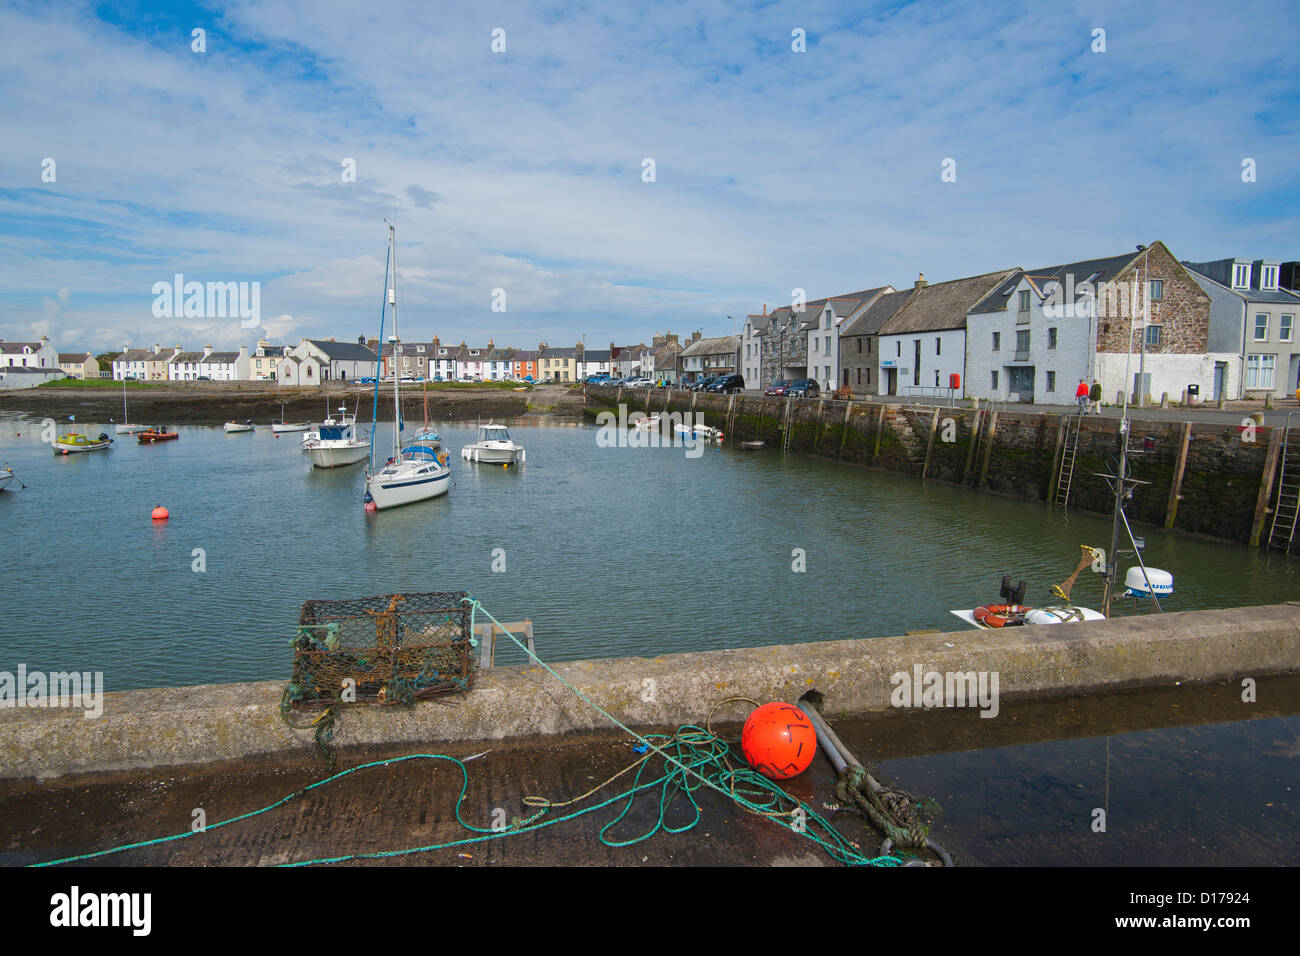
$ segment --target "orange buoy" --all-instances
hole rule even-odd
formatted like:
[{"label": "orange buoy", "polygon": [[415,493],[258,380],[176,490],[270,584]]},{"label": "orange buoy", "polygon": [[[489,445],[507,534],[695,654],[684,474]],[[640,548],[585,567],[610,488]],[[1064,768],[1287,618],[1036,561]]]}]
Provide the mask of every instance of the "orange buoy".
[{"label": "orange buoy", "polygon": [[751,765],[769,779],[789,779],[803,772],[811,763],[816,751],[816,731],[804,712],[790,704],[778,701],[765,704],[754,710],[744,724],[741,739],[742,752]]},{"label": "orange buoy", "polygon": [[155,520],[167,520],[169,517],[169,513],[168,509],[158,504],[152,511],[152,518]]},{"label": "orange buoy", "polygon": [[377,511],[377,505],[373,500],[365,502],[364,507],[364,511],[367,513],[373,513]]}]

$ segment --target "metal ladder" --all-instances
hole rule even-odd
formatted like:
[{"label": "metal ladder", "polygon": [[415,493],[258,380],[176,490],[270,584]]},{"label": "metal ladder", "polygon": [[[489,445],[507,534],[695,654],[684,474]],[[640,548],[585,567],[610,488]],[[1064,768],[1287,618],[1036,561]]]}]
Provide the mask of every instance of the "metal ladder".
[{"label": "metal ladder", "polygon": [[737,396],[734,392],[730,395],[726,421],[725,435],[730,435],[733,433],[735,420],[737,412],[736,406],[737,402]]},{"label": "metal ladder", "polygon": [[1068,510],[1068,502],[1072,484],[1073,471],[1077,455],[1081,423],[1083,418],[1082,414],[1071,414],[1066,423],[1066,434],[1060,469],[1058,473],[1055,500],[1055,505]]},{"label": "metal ladder", "polygon": [[1288,555],[1293,544],[1297,525],[1297,516],[1300,511],[1300,435],[1291,422],[1298,412],[1289,412],[1287,417],[1280,454],[1281,462],[1278,495],[1273,512],[1273,520],[1267,544],[1268,549],[1277,548]]},{"label": "metal ladder", "polygon": [[782,447],[783,454],[788,453],[791,441],[791,424],[793,404],[793,398],[787,397],[782,429],[783,430]]}]

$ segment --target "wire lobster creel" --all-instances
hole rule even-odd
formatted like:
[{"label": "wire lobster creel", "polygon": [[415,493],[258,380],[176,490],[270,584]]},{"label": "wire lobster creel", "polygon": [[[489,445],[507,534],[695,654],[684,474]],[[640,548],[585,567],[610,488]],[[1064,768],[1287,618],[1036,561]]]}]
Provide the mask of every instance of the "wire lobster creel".
[{"label": "wire lobster creel", "polygon": [[293,675],[286,693],[288,705],[295,708],[328,707],[343,703],[409,704],[441,694],[468,691],[473,679],[471,616],[466,591],[387,595],[356,599],[311,600],[304,603],[294,641]]}]

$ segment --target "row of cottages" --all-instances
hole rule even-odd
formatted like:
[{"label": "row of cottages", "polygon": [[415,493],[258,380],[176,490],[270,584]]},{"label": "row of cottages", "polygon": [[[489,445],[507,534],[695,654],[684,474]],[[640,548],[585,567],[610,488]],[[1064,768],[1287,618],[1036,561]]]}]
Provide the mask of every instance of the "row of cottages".
[{"label": "row of cottages", "polygon": [[192,381],[202,379],[214,381],[245,381],[250,379],[250,358],[248,346],[241,346],[238,352],[216,351],[210,346],[205,346],[203,352],[178,352],[166,365],[169,381]]},{"label": "row of cottages", "polygon": [[1179,262],[1161,241],[1121,255],[1032,269],[1014,268],[930,285],[922,274],[910,290],[887,286],[747,315],[741,340],[740,361],[748,387],[761,387],[779,379],[812,378],[826,388],[848,389],[855,396],[948,396],[1059,405],[1072,402],[1079,380],[1099,383],[1108,401],[1125,389],[1157,399],[1165,393],[1176,399],[1258,398],[1291,394],[1300,384],[1300,354],[1295,328],[1300,297],[1284,284],[1300,277],[1296,264],[1272,260],[1226,259],[1203,263]]},{"label": "row of cottages", "polygon": [[365,336],[360,336],[356,343],[338,342],[333,339],[319,340],[303,339],[277,363],[277,379],[279,384],[289,386],[317,386],[330,381],[348,382],[378,376],[379,356],[366,343]]}]

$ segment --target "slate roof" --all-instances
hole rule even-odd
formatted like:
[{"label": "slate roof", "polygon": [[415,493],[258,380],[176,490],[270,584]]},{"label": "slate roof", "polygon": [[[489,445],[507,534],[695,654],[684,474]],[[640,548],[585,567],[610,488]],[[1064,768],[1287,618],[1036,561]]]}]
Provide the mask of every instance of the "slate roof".
[{"label": "slate roof", "polygon": [[883,335],[936,331],[964,328],[967,313],[993,291],[1002,287],[1018,270],[1009,269],[986,274],[931,284],[912,290],[907,302],[881,327],[878,334]]},{"label": "slate roof", "polygon": [[[1294,304],[1300,297],[1292,291],[1280,288],[1276,290],[1263,290],[1259,288],[1261,273],[1261,261],[1251,262],[1251,287],[1247,290],[1231,288],[1231,271],[1234,259],[1222,259],[1201,263],[1181,262],[1184,267],[1221,285],[1242,298],[1252,302]],[[1242,264],[1246,260],[1234,260]]]},{"label": "slate roof", "polygon": [[914,290],[904,289],[882,295],[864,312],[855,319],[850,326],[842,330],[841,337],[878,334],[883,326],[903,307]]},{"label": "slate roof", "polygon": [[83,363],[89,360],[91,357],[89,353],[58,353],[58,361],[61,363]]},{"label": "slate roof", "polygon": [[1052,282],[1061,282],[1064,288],[1069,288],[1068,276],[1073,276],[1073,284],[1078,287],[1090,281],[1095,289],[1101,285],[1112,280],[1126,269],[1142,253],[1136,251],[1122,255],[1026,270],[1018,269],[1003,283],[993,290],[969,311],[976,314],[1002,311],[1008,307],[1009,299],[1023,278],[1027,278],[1040,299],[1049,296]]},{"label": "slate roof", "polygon": [[314,346],[322,352],[332,361],[363,361],[374,362],[379,360],[375,352],[368,347],[357,343],[342,342],[323,340],[307,340]]},{"label": "slate roof", "polygon": [[741,337],[734,335],[720,337],[708,338],[702,338],[688,345],[681,353],[683,357],[692,357],[708,355],[735,354]]}]

